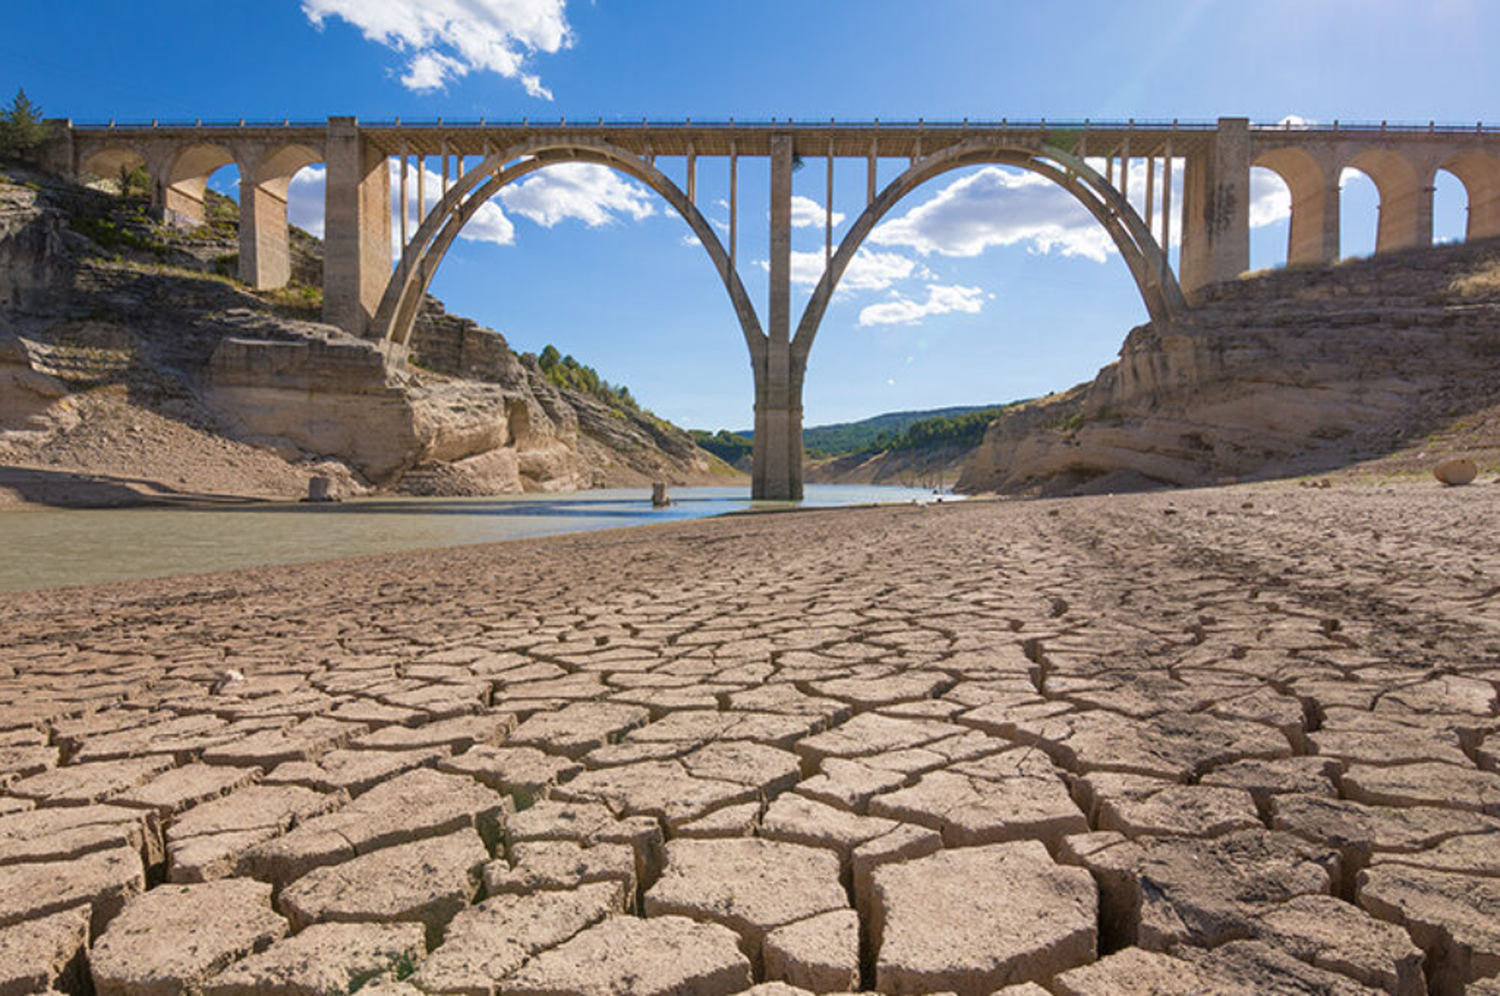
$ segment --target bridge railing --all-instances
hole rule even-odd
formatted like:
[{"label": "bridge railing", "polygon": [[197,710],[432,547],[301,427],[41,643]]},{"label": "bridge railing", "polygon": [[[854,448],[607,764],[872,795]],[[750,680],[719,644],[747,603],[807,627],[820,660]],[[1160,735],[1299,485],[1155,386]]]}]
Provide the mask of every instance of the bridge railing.
[{"label": "bridge railing", "polygon": [[[765,130],[770,129],[854,131],[888,129],[908,131],[913,130],[1127,131],[1131,130],[1207,132],[1218,129],[1217,121],[1149,119],[1106,120],[1080,119],[941,119],[841,121],[836,120],[734,119],[652,121],[646,118],[560,118],[553,120],[492,120],[481,119],[404,121],[399,119],[359,121],[360,128],[432,130],[443,129],[494,129],[571,130],[591,128],[660,130],[729,129]],[[1500,134],[1500,125],[1399,121],[1335,121],[1330,122],[1306,121],[1251,122],[1253,132],[1331,132],[1419,134]],[[327,121],[198,119],[185,121],[111,119],[104,122],[73,122],[74,130],[102,131],[282,129],[315,130],[326,128]]]}]

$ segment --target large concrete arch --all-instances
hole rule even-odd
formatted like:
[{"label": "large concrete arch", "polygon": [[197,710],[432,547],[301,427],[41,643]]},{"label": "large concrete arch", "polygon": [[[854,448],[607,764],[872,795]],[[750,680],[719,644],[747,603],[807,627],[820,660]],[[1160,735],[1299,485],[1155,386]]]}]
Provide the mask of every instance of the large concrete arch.
[{"label": "large concrete arch", "polygon": [[144,151],[131,144],[120,143],[104,145],[89,151],[81,158],[78,171],[80,176],[90,176],[108,180],[117,180],[122,172],[139,168],[149,168],[149,161]]},{"label": "large concrete arch", "polygon": [[793,377],[800,382],[814,339],[839,280],[876,224],[909,194],[928,181],[953,170],[974,165],[1005,165],[1025,169],[1053,181],[1077,199],[1104,227],[1125,259],[1153,321],[1166,322],[1186,308],[1184,296],[1159,244],[1124,195],[1078,157],[1051,146],[977,140],[956,144],[911,166],[881,191],[846,233],[805,308],[792,343]]},{"label": "large concrete arch", "polygon": [[423,295],[457,235],[483,204],[510,184],[531,173],[562,163],[588,163],[609,167],[638,180],[667,201],[688,224],[714,264],[729,294],[754,364],[765,353],[766,338],[754,308],[735,268],[712,226],[678,186],[653,165],[633,153],[604,142],[561,138],[524,143],[492,156],[459,178],[425,219],[404,251],[374,317],[370,335],[402,347],[407,345]]},{"label": "large concrete arch", "polygon": [[1339,169],[1355,169],[1369,177],[1376,185],[1379,195],[1379,211],[1376,244],[1377,253],[1430,244],[1432,228],[1432,199],[1431,170],[1420,170],[1407,156],[1393,149],[1365,149],[1346,160]]},{"label": "large concrete arch", "polygon": [[1455,175],[1464,186],[1468,200],[1468,212],[1466,238],[1470,240],[1500,236],[1500,156],[1476,150],[1469,150],[1453,156],[1440,163],[1438,167]]},{"label": "large concrete arch", "polygon": [[1287,265],[1312,264],[1337,261],[1339,250],[1340,203],[1337,170],[1332,176],[1322,161],[1304,149],[1288,145],[1267,150],[1252,160],[1251,166],[1266,168],[1278,175],[1286,185],[1291,197],[1291,215],[1289,227]]}]

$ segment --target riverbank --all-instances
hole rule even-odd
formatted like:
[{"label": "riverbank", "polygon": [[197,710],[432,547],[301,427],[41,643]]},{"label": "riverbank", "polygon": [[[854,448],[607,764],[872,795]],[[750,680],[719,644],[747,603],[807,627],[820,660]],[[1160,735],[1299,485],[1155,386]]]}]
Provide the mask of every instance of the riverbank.
[{"label": "riverbank", "polygon": [[[810,982],[808,964],[843,990],[991,992],[997,985],[1036,980],[1052,992],[1112,992],[1148,971],[1210,991],[1455,992],[1500,966],[1500,808],[1500,534],[1500,488],[1248,487],[1095,498],[890,507],[728,518],[76,589],[0,595],[7,636],[0,658],[0,842],[0,931],[50,932],[35,972],[67,989],[60,965],[145,974],[189,971],[175,951],[215,949],[219,987],[263,988],[336,958],[338,972],[409,976],[433,992],[500,983],[522,991],[596,992],[632,977],[642,992],[738,993],[775,973]],[[560,924],[521,956],[496,962],[497,916]],[[253,929],[271,946],[256,955],[235,939]]]}]

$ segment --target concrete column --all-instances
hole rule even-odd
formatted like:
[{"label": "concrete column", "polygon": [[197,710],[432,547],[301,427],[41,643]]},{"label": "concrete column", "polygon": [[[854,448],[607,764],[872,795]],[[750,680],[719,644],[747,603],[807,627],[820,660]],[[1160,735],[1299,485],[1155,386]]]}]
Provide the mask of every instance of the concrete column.
[{"label": "concrete column", "polygon": [[1500,236],[1500,175],[1485,183],[1465,184],[1468,195],[1468,215],[1466,231],[1466,239],[1471,240]]},{"label": "concrete column", "polygon": [[259,184],[249,182],[242,176],[240,183],[240,214],[238,276],[242,281],[257,289],[272,289],[286,286],[292,276],[288,237],[287,204],[284,181]]},{"label": "concrete column", "polygon": [[1171,234],[1174,156],[1172,143],[1168,141],[1165,153],[1163,167],[1162,215],[1161,230],[1161,246],[1164,259],[1168,256],[1171,243]]},{"label": "concrete column", "polygon": [[696,156],[692,142],[688,141],[686,164],[686,193],[689,203],[696,206]]},{"label": "concrete column", "polygon": [[1191,303],[1202,290],[1214,284],[1236,279],[1249,267],[1249,181],[1251,154],[1249,123],[1245,118],[1220,118],[1218,130],[1210,137],[1207,150],[1188,159],[1184,179],[1184,223],[1181,270],[1181,287]]},{"label": "concrete column", "polygon": [[1330,181],[1321,176],[1316,186],[1310,184],[1291,188],[1292,199],[1288,251],[1288,265],[1330,263],[1337,260],[1339,251],[1339,189],[1337,177]]},{"label": "concrete column", "polygon": [[735,143],[731,140],[730,147],[730,184],[729,207],[730,218],[729,243],[729,257],[731,270],[735,268],[737,260],[737,162],[738,158]]},{"label": "concrete column", "polygon": [[867,206],[875,200],[877,189],[878,137],[872,137],[867,163]]},{"label": "concrete column", "polygon": [[1395,181],[1387,178],[1381,186],[1376,253],[1430,245],[1432,237],[1433,187],[1429,178]]},{"label": "concrete column", "polygon": [[355,117],[329,118],[326,141],[326,205],[325,209],[324,320],[358,336],[366,333],[392,273],[390,176],[384,153],[361,137]]},{"label": "concrete column", "polygon": [[765,359],[755,365],[756,401],[752,498],[770,500],[800,500],[803,495],[802,466],[802,413],[801,398],[802,370],[794,361],[790,346],[791,203],[794,144],[791,134],[777,134],[771,140],[770,229],[768,340]]}]

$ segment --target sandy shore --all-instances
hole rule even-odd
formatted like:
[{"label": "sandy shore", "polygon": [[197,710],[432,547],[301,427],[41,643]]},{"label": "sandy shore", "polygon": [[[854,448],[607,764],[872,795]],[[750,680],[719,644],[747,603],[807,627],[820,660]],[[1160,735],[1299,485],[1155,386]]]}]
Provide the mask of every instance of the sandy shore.
[{"label": "sandy shore", "polygon": [[1108,994],[1124,992],[1459,993],[1497,990],[1500,926],[1500,488],[1239,488],[1124,497],[859,509],[743,517],[0,598],[0,985],[31,978],[71,993],[88,970],[102,991],[166,977],[209,994],[334,990],[384,974],[378,993],[521,992],[654,993],[800,992]]}]

